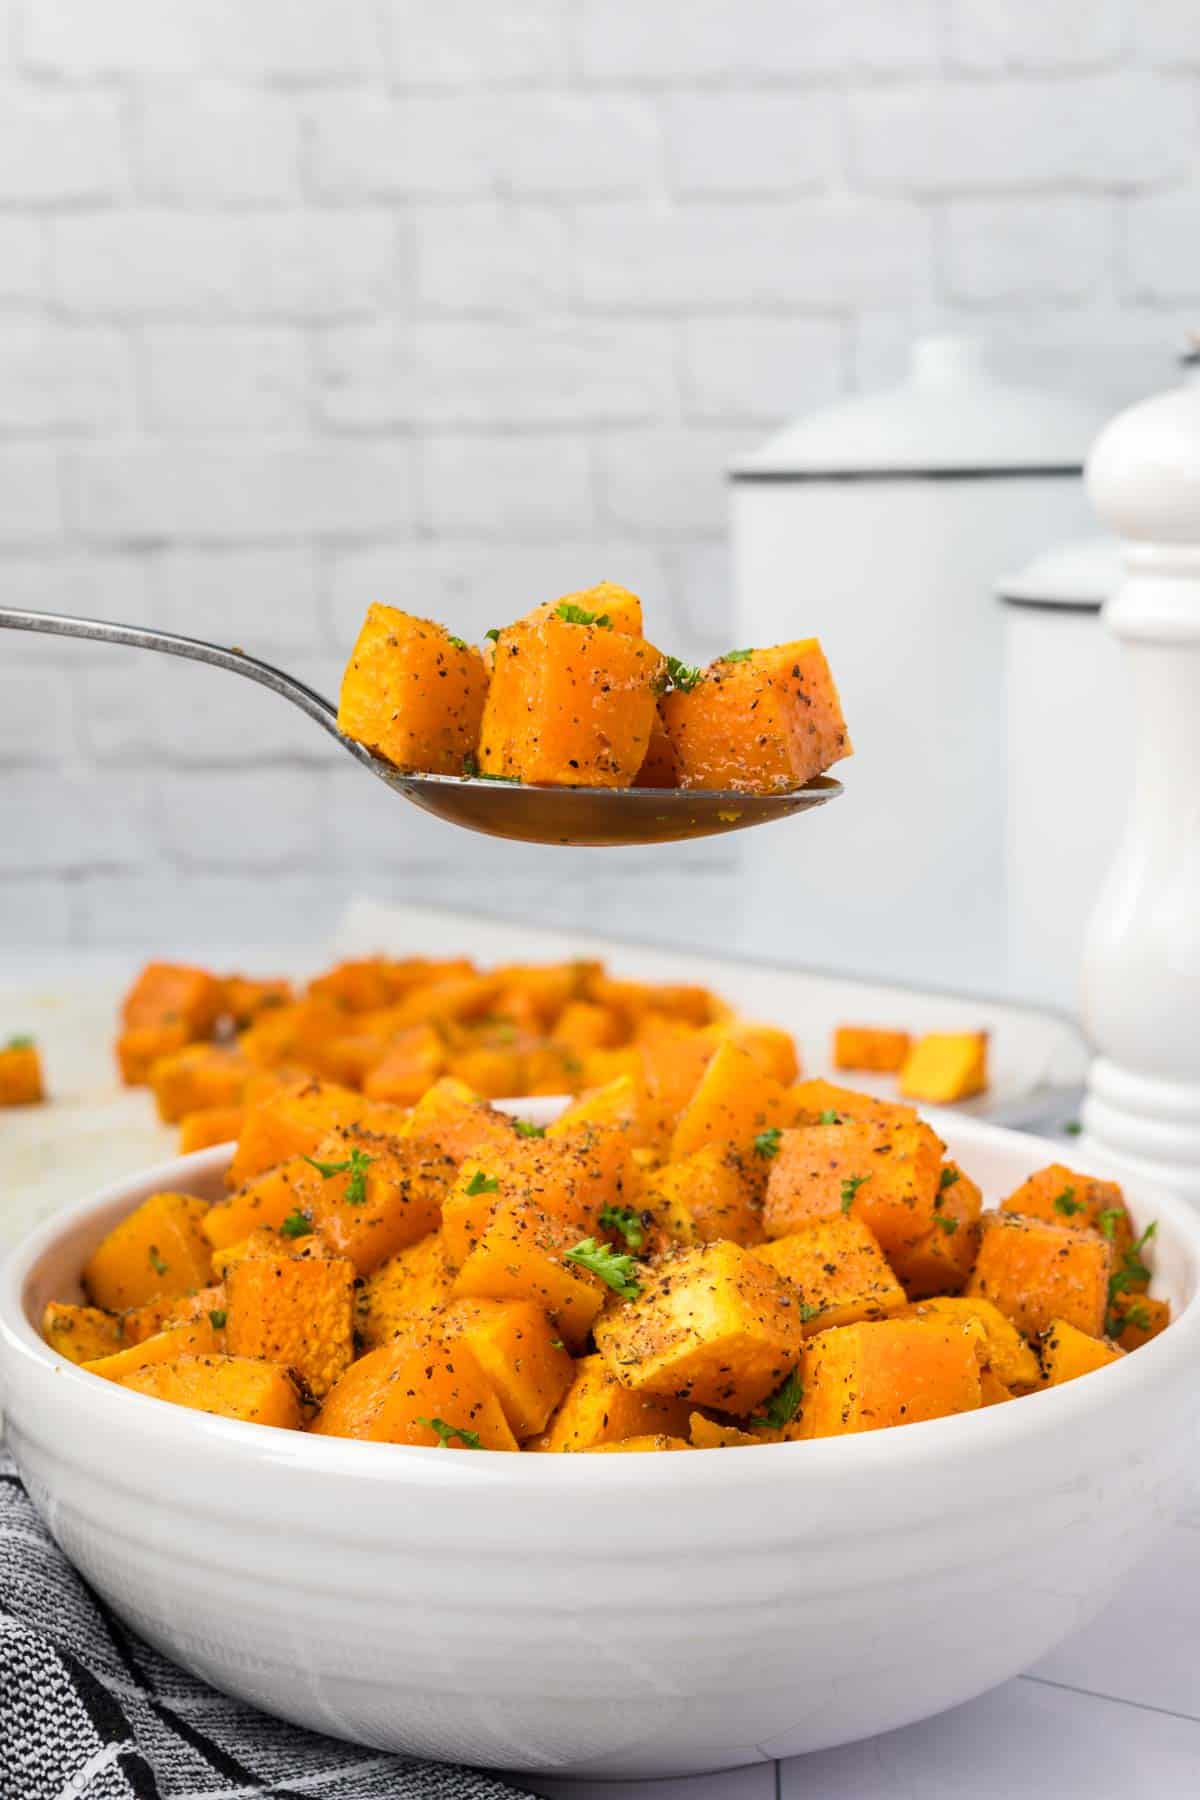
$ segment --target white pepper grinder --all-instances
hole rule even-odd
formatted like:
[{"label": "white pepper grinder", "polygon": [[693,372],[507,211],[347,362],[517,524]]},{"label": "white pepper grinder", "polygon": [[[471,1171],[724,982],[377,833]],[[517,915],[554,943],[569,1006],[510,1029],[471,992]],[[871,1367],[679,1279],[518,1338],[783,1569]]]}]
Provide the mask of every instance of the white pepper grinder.
[{"label": "white pepper grinder", "polygon": [[1200,382],[1194,374],[1184,385],[1132,407],[1107,425],[1089,455],[1086,486],[1099,517],[1122,541],[1125,577],[1105,609],[1105,621],[1123,647],[1132,689],[1132,720],[1113,719],[1111,729],[1126,735],[1133,772],[1132,794],[1123,840],[1099,895],[1084,942],[1083,1021],[1096,1050],[1083,1117],[1088,1144],[1107,1166],[1166,1185],[1200,1205]]}]

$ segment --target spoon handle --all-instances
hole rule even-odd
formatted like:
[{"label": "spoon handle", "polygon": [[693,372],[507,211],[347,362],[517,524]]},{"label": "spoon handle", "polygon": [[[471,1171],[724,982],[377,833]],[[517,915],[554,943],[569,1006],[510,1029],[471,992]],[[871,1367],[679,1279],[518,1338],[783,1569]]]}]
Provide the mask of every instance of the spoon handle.
[{"label": "spoon handle", "polygon": [[101,641],[177,656],[219,667],[265,686],[296,705],[332,735],[343,741],[336,722],[336,708],[308,685],[280,669],[238,649],[150,628],[10,607],[0,606],[0,629],[28,630],[42,633]]}]

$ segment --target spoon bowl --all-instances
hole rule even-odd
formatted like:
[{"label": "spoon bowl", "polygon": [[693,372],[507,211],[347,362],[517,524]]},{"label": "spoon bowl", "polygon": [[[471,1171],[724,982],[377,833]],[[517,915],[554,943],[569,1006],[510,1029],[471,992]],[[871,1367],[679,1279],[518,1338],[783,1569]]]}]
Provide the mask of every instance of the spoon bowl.
[{"label": "spoon bowl", "polygon": [[294,676],[239,649],[148,628],[0,606],[0,629],[26,630],[114,643],[206,663],[262,684],[302,710],[351,756],[408,801],[452,825],[515,841],[576,846],[620,846],[681,841],[745,829],[808,811],[841,795],[841,783],[823,776],[793,791],[767,795],[708,790],[547,786],[483,777],[404,773],[338,730],[336,706]]}]

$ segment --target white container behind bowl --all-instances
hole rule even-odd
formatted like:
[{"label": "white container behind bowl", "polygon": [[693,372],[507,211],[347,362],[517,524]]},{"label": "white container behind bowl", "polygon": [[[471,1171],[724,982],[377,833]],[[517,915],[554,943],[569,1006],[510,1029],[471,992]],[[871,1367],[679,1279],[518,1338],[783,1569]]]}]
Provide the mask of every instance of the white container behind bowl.
[{"label": "white container behind bowl", "polygon": [[738,643],[769,643],[812,633],[821,637],[840,687],[857,755],[834,771],[846,781],[847,796],[799,829],[781,826],[746,840],[743,948],[892,979],[996,992],[1005,988],[1003,625],[991,594],[998,571],[1017,566],[1048,542],[1087,531],[1090,521],[1080,479],[1084,454],[1101,418],[1091,407],[1067,397],[1006,386],[990,376],[975,345],[955,338],[919,341],[908,380],[888,392],[842,402],[788,428],[731,472]]},{"label": "white container behind bowl", "polygon": [[1102,626],[1101,607],[1121,581],[1121,560],[1116,540],[1096,536],[1049,551],[997,585],[1004,627],[1008,722],[1007,870],[1010,988],[1014,994],[1078,1012],[1082,934],[1119,838],[1129,792],[1131,707],[1117,640]]}]

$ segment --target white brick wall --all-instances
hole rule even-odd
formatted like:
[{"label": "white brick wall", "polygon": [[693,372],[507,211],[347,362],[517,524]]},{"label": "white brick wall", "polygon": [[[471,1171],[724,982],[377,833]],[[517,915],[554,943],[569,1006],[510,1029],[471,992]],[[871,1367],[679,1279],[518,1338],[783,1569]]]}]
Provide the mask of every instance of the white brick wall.
[{"label": "white brick wall", "polygon": [[[1194,0],[406,0],[0,0],[0,596],[13,604],[153,622],[274,655],[329,692],[365,605],[376,596],[450,619],[472,636],[551,593],[607,576],[645,592],[658,641],[691,659],[728,647],[724,464],[791,415],[897,373],[911,334],[928,327],[987,331],[1009,375],[1081,384],[1117,404],[1166,381],[1183,329],[1200,325],[1200,22]],[[97,647],[0,634],[0,944],[297,941],[322,934],[356,889],[719,942],[736,903],[724,848],[600,858],[471,841],[405,809],[275,698],[231,677]]]}]

